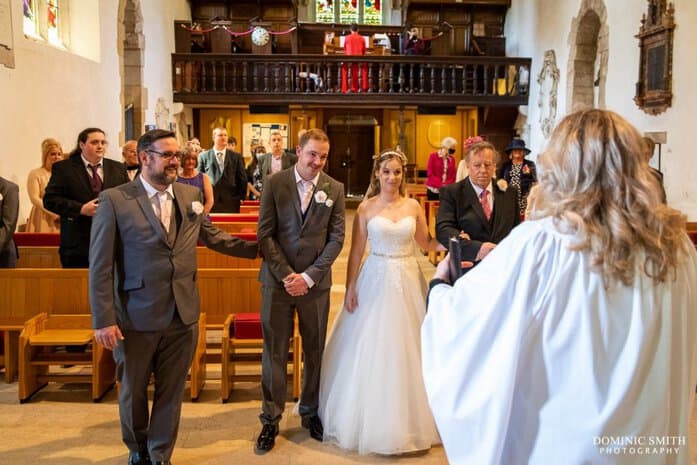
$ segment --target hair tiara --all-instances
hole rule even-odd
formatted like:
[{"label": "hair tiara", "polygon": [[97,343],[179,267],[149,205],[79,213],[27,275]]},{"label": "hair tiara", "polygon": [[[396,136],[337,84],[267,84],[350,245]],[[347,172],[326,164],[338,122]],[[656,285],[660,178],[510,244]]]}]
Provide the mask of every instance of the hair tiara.
[{"label": "hair tiara", "polygon": [[378,160],[386,157],[391,155],[395,156],[401,160],[403,164],[407,164],[407,159],[405,155],[402,153],[396,150],[390,150],[379,153],[373,156],[373,160]]}]

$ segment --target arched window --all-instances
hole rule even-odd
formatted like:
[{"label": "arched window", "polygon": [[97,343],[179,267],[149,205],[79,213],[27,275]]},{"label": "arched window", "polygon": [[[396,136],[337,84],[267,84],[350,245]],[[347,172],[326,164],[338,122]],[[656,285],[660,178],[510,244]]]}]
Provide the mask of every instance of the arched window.
[{"label": "arched window", "polygon": [[349,24],[353,22],[361,24],[383,24],[381,4],[380,0],[315,0],[315,21],[321,23],[334,23]]}]

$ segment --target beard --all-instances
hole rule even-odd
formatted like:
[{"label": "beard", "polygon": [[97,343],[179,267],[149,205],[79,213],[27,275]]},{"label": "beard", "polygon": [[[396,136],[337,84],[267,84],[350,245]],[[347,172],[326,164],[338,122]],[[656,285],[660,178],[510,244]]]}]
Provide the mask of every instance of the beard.
[{"label": "beard", "polygon": [[149,177],[152,181],[154,183],[162,185],[168,185],[172,184],[176,181],[177,177],[177,171],[176,167],[167,167],[160,172],[148,173]]}]

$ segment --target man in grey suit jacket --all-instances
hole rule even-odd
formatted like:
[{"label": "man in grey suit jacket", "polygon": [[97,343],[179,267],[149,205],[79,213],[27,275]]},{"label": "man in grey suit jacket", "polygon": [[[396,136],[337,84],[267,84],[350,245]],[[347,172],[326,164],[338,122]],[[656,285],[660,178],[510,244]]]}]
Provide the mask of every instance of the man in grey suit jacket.
[{"label": "man in grey suit jacket", "polygon": [[18,220],[19,206],[18,185],[0,177],[0,268],[12,268],[16,267],[18,255],[16,246],[13,237]]},{"label": "man in grey suit jacket", "polygon": [[[146,133],[138,140],[138,154],[142,169],[140,176],[127,184],[102,192],[92,227],[89,274],[92,321],[97,342],[114,352],[120,386],[119,407],[123,440],[130,451],[129,465],[168,464],[175,444],[186,377],[193,356],[198,330],[199,306],[196,250],[197,240],[216,251],[229,255],[252,258],[257,256],[257,244],[234,238],[213,226],[204,213],[199,189],[176,182],[179,148],[174,133],[157,129]],[[147,387],[151,374],[155,374],[155,391],[152,412],[148,412]]]},{"label": "man in grey suit jacket", "polygon": [[283,150],[283,143],[281,131],[275,130],[270,132],[270,152],[265,154],[259,158],[259,168],[261,176],[262,185],[270,175],[288,168],[294,165],[297,161],[297,155]]},{"label": "man in grey suit jacket", "polygon": [[299,407],[303,427],[308,428],[312,437],[321,441],[323,433],[322,424],[317,414],[321,360],[325,344],[331,283],[331,266],[343,247],[345,229],[343,185],[323,172],[329,152],[329,139],[320,129],[311,129],[300,139],[297,151],[298,161],[294,166],[269,177],[262,192],[258,229],[258,239],[264,260],[260,272],[262,287],[262,301],[261,316],[263,335],[262,380],[263,405],[260,417],[263,427],[256,444],[257,452],[265,452],[273,449],[280,419],[285,408],[287,359],[294,315],[297,310],[304,357],[302,390]]},{"label": "man in grey suit jacket", "polygon": [[242,155],[227,148],[228,138],[227,129],[219,127],[213,130],[214,147],[209,150],[199,154],[198,171],[208,174],[213,185],[214,202],[212,212],[239,213],[241,200],[245,197],[247,189],[247,180],[244,162]]}]

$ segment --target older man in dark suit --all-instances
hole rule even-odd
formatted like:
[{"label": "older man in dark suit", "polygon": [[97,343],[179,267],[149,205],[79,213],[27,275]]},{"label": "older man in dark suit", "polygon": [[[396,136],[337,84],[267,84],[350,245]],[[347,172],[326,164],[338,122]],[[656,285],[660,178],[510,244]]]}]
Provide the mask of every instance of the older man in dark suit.
[{"label": "older man in dark suit", "polygon": [[[198,329],[199,307],[196,249],[197,240],[216,251],[229,255],[250,258],[257,257],[257,243],[238,240],[211,225],[203,211],[200,189],[175,182],[177,176],[179,149],[174,133],[157,129],[144,134],[138,141],[138,154],[142,170],[140,176],[130,183],[102,192],[94,220],[90,249],[91,264],[89,274],[92,320],[97,342],[114,352],[120,386],[119,407],[123,440],[130,451],[129,465],[168,464],[176,441],[186,377],[195,349]],[[152,412],[148,411],[147,389],[150,376],[154,374],[155,390]]]},{"label": "older man in dark suit", "polygon": [[104,157],[107,145],[104,132],[98,128],[87,128],[78,135],[77,147],[71,152],[69,159],[54,163],[50,179],[45,191],[43,202],[46,209],[60,216],[60,244],[59,251],[61,263],[64,268],[87,268],[89,264],[89,247],[92,219],[97,209],[99,193],[105,189],[123,184],[129,181],[125,167],[122,163]]},{"label": "older man in dark suit", "polygon": [[243,158],[241,154],[227,148],[228,134],[225,128],[219,127],[214,129],[213,134],[214,146],[209,150],[199,154],[198,171],[208,174],[213,185],[214,201],[212,212],[239,213],[241,200],[245,197],[247,188],[247,178]]},{"label": "older man in dark suit", "polygon": [[255,445],[258,452],[266,452],[273,448],[279,429],[278,425],[285,407],[287,377],[286,372],[289,342],[293,329],[293,318],[297,311],[304,356],[303,380],[299,408],[303,427],[308,428],[312,437],[322,441],[323,427],[318,415],[319,389],[321,360],[325,344],[331,283],[331,266],[343,247],[345,229],[343,185],[323,172],[329,152],[329,141],[327,135],[319,129],[311,129],[302,136],[297,149],[298,161],[294,166],[269,177],[262,193],[258,231],[259,244],[264,258],[259,277],[262,284],[262,302],[261,315],[263,335],[262,380],[263,405],[260,417],[263,427]]},{"label": "older man in dark suit", "polygon": [[489,142],[479,142],[468,147],[465,157],[469,176],[458,182],[443,187],[440,192],[440,202],[437,217],[436,232],[439,242],[447,247],[451,237],[463,237],[461,248],[461,258],[475,263],[482,260],[520,221],[517,208],[517,191],[502,180],[497,181],[493,178],[496,166],[496,150]]},{"label": "older man in dark suit", "polygon": [[17,249],[13,237],[14,232],[18,221],[19,205],[18,185],[0,177],[0,268],[12,268],[16,267],[17,259]]}]

